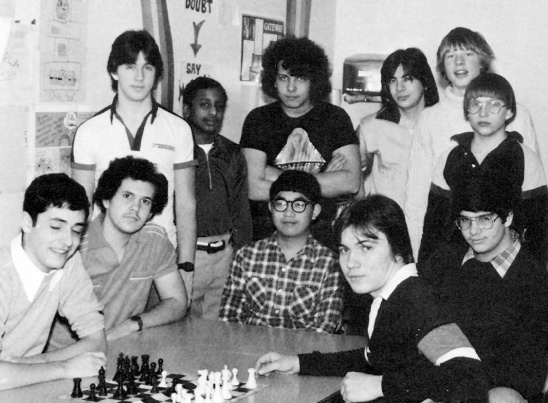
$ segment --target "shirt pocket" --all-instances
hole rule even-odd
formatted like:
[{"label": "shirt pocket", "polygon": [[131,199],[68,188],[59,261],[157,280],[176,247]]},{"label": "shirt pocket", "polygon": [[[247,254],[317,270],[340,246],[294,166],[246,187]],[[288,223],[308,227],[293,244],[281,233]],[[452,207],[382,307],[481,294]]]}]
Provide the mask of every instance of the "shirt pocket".
[{"label": "shirt pocket", "polygon": [[304,286],[296,286],[293,292],[293,296],[290,303],[289,308],[289,313],[291,317],[296,319],[303,318],[309,315],[313,310],[316,304],[317,290],[318,289],[310,287]]},{"label": "shirt pocket", "polygon": [[263,283],[262,279],[259,277],[251,277],[247,285],[247,296],[249,299],[249,309],[253,312],[258,312],[265,306],[265,302],[267,298],[267,289]]}]

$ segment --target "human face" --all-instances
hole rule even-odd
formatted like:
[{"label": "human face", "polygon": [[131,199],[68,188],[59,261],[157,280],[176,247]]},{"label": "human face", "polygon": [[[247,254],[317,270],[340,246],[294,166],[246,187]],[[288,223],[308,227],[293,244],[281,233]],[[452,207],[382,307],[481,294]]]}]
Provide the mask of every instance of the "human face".
[{"label": "human face", "polygon": [[104,223],[104,227],[106,231],[112,231],[119,235],[130,235],[140,230],[152,216],[151,211],[152,204],[155,192],[155,188],[151,183],[127,178],[122,181],[122,183],[111,200],[104,200],[103,204],[106,209]]},{"label": "human face", "polygon": [[62,269],[67,261],[76,251],[80,243],[80,239],[85,227],[86,218],[83,210],[75,211],[71,210],[67,207],[52,207],[37,216],[36,223],[33,224],[32,219],[28,213],[24,212],[22,221],[23,239],[23,249],[34,264],[43,272],[48,273],[53,270]]},{"label": "human face", "polygon": [[346,279],[355,293],[362,294],[369,294],[373,297],[377,297],[390,278],[395,274],[398,269],[404,265],[399,257],[395,256],[384,233],[374,230],[372,231],[376,238],[367,237],[357,232],[355,227],[351,226],[342,231],[339,249],[339,259],[341,268]]},{"label": "human face", "polygon": [[156,71],[155,67],[148,63],[145,58],[143,52],[140,52],[135,62],[118,66],[116,73],[112,73],[112,78],[118,81],[118,95],[120,100],[140,103],[146,101],[150,95],[155,83],[155,77]]},{"label": "human face", "polygon": [[[283,236],[285,238],[290,238],[294,239],[308,236],[310,225],[320,212],[321,208],[319,204],[308,204],[303,212],[297,214],[289,204],[288,205],[286,211],[280,212],[273,209],[271,203],[269,203],[269,208],[271,212],[273,221],[279,235]],[[303,194],[296,192],[279,192],[275,199],[282,199],[288,202],[299,200],[310,202]]]},{"label": "human face", "polygon": [[445,50],[444,55],[444,64],[447,77],[453,87],[458,93],[458,94],[463,96],[466,89],[471,80],[477,77],[481,72],[481,60],[479,55],[474,50],[454,47],[452,47]]},{"label": "human face", "polygon": [[469,121],[472,128],[477,135],[485,137],[496,136],[505,136],[506,121],[512,117],[512,111],[507,108],[507,106],[503,106],[498,113],[493,113],[488,111],[486,105],[487,102],[498,101],[502,104],[505,104],[503,102],[495,98],[481,96],[471,100],[471,103],[475,101],[482,104],[480,110],[475,114],[468,112],[467,115]]},{"label": "human face", "polygon": [[275,84],[282,107],[286,114],[292,117],[298,117],[303,115],[312,109],[313,106],[310,99],[310,91],[311,83],[309,78],[292,76],[289,71],[282,67],[283,61],[279,61],[277,69],[277,76]]},{"label": "human face", "polygon": [[192,102],[191,106],[185,106],[185,117],[191,124],[196,131],[208,135],[216,135],[220,131],[222,124],[226,105],[219,89],[215,88],[213,89],[203,89],[199,90]]},{"label": "human face", "polygon": [[[477,223],[477,221],[472,221],[470,227],[465,230],[461,230],[462,235],[473,250],[477,259],[481,261],[485,262],[490,260],[502,252],[510,246],[512,242],[509,230],[513,217],[511,212],[505,222],[500,218],[493,221],[493,227],[490,229],[482,229]],[[494,213],[486,212],[475,212],[461,211],[460,215],[464,217],[473,218],[485,215],[495,215]]]},{"label": "human face", "polygon": [[401,111],[417,110],[422,111],[424,108],[424,89],[422,83],[405,72],[402,65],[399,65],[389,83],[389,89],[392,97]]}]

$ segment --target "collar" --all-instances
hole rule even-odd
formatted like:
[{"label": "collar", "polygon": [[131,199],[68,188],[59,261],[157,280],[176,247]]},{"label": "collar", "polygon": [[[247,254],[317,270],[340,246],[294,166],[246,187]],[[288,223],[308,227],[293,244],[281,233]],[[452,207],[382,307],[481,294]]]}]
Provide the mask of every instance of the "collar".
[{"label": "collar", "polygon": [[[294,258],[303,255],[309,257],[313,256],[314,250],[314,245],[315,239],[311,233],[309,233],[306,240],[305,245],[297,253]],[[283,254],[283,252],[277,241],[277,235],[278,231],[275,231],[270,238],[270,241],[281,254]]]},{"label": "collar", "polygon": [[460,96],[453,92],[453,87],[449,84],[445,89],[444,94],[445,92],[445,98],[452,103],[459,106],[462,110],[464,101],[464,96]]},{"label": "collar", "polygon": [[18,274],[28,299],[31,303],[33,301],[44,279],[52,276],[56,281],[51,281],[50,289],[59,281],[62,276],[62,270],[53,270],[48,273],[46,273],[39,269],[32,261],[23,248],[22,243],[22,234],[14,238],[11,243],[11,254],[14,266]]},{"label": "collar", "polygon": [[411,277],[418,277],[418,274],[416,266],[413,262],[404,266],[397,271],[387,282],[383,287],[377,298],[380,297],[384,300],[388,300],[391,295],[396,288],[404,281]]},{"label": "collar", "polygon": [[[451,139],[460,145],[468,149],[471,149],[471,143],[474,137],[474,132],[464,132],[466,133],[457,134],[452,136]],[[501,143],[498,147],[503,147],[507,144],[515,142],[522,143],[524,140],[522,135],[516,131],[506,131],[507,136]]]},{"label": "collar", "polygon": [[[100,213],[89,225],[80,247],[81,251],[82,249],[91,250],[104,248],[106,247],[111,248],[111,245],[104,239],[103,231],[104,213]],[[140,233],[144,228],[131,235],[129,240],[128,245],[133,242],[139,242],[139,239],[136,235]]]},{"label": "collar", "polygon": [[[498,255],[492,258],[489,262],[501,277],[503,279],[508,270],[513,263],[519,252],[521,248],[521,243],[518,235],[516,231],[512,230],[511,231],[513,242],[508,248],[503,251]],[[462,261],[461,267],[469,260],[475,258],[475,254],[472,248],[469,248]]]},{"label": "collar", "polygon": [[[118,120],[122,121],[122,120],[119,114],[117,113],[116,106],[118,98],[118,94],[117,96],[116,94],[111,105],[110,110],[111,110],[110,117],[111,125],[113,122],[115,116]],[[153,124],[157,114],[159,108],[159,104],[156,102],[154,97],[152,97],[152,108],[150,112],[151,116],[151,124]]]}]

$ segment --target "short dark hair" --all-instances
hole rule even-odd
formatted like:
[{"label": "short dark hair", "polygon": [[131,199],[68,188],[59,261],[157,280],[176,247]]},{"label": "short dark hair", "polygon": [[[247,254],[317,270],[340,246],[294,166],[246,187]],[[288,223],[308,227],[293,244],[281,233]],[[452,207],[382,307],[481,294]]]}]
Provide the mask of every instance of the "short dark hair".
[{"label": "short dark hair", "polygon": [[[163,62],[159,48],[153,36],[144,30],[128,30],[117,37],[113,43],[107,64],[107,71],[111,74],[115,74],[119,66],[125,64],[131,64],[135,63],[140,52],[142,52],[147,62],[155,68],[155,88],[163,74]],[[117,93],[118,82],[111,77],[111,87]]]},{"label": "short dark hair", "polygon": [[381,232],[385,235],[393,253],[396,256],[401,256],[405,264],[413,263],[414,261],[411,243],[408,230],[406,223],[404,214],[400,206],[394,200],[382,195],[372,195],[365,198],[353,202],[342,212],[336,221],[334,227],[334,231],[340,242],[343,231],[352,226],[358,234],[369,238],[378,239],[376,232]]},{"label": "short dark hair", "polygon": [[506,125],[510,124],[514,119],[517,111],[515,95],[511,84],[503,77],[495,73],[484,73],[472,80],[469,84],[465,92],[463,105],[465,118],[468,120],[468,111],[470,103],[473,99],[484,96],[498,99],[504,102],[507,108],[512,112],[512,116],[506,120]]},{"label": "short dark hair", "polygon": [[263,74],[261,80],[263,91],[271,98],[278,99],[278,93],[275,85],[277,76],[278,62],[283,61],[283,68],[288,70],[292,76],[310,79],[311,83],[310,90],[310,99],[312,104],[316,104],[326,99],[331,92],[331,84],[329,80],[331,75],[328,58],[323,49],[317,44],[308,38],[304,38],[287,37],[287,38],[273,42],[269,45],[262,58]]},{"label": "short dark hair", "polygon": [[[394,123],[399,123],[400,115],[397,105],[390,92],[389,84],[396,71],[401,64],[404,73],[420,81],[424,90],[424,99],[426,108],[435,104],[439,101],[439,96],[436,83],[426,57],[420,49],[416,48],[398,49],[389,55],[385,60],[381,68],[381,97],[384,107],[377,116],[377,118],[393,121],[397,119]],[[387,118],[384,116],[390,116],[393,118]]]},{"label": "short dark hair", "polygon": [[452,218],[456,219],[462,211],[496,213],[504,223],[509,213],[514,211],[518,205],[521,194],[521,190],[519,186],[514,186],[505,178],[498,176],[484,174],[486,175],[476,175],[459,182],[452,191],[453,198],[452,203]]},{"label": "short dark hair", "polygon": [[153,185],[155,189],[154,197],[152,203],[151,212],[153,216],[161,213],[167,204],[168,200],[168,182],[164,175],[158,172],[155,165],[148,160],[131,156],[116,159],[111,162],[107,170],[104,171],[99,180],[97,188],[93,197],[94,203],[98,205],[102,212],[105,213],[106,209],[103,204],[103,200],[111,200],[115,195],[124,180],[128,178],[137,181],[147,182]]},{"label": "short dark hair", "polygon": [[444,60],[447,49],[455,48],[470,49],[476,52],[479,56],[481,64],[481,73],[488,72],[495,57],[492,49],[481,33],[473,31],[467,28],[457,27],[450,31],[442,40],[437,51],[437,69],[444,79],[448,80],[445,68]]},{"label": "short dark hair", "polygon": [[64,173],[54,173],[40,176],[34,179],[26,190],[23,205],[23,211],[27,212],[35,225],[38,215],[53,207],[60,208],[67,208],[73,211],[83,211],[85,214],[85,220],[87,220],[90,204],[84,187]]},{"label": "short dark hair", "polygon": [[270,190],[270,202],[274,201],[277,195],[281,192],[294,192],[303,194],[309,201],[315,204],[319,203],[321,196],[321,189],[318,181],[313,174],[302,171],[292,170],[288,170],[281,173],[279,177],[272,183]]},{"label": "short dark hair", "polygon": [[192,103],[200,90],[215,89],[219,90],[224,103],[226,104],[228,97],[226,92],[223,86],[217,81],[209,77],[201,76],[194,79],[187,84],[185,86],[182,94],[183,98],[183,104],[188,106],[192,106]]}]

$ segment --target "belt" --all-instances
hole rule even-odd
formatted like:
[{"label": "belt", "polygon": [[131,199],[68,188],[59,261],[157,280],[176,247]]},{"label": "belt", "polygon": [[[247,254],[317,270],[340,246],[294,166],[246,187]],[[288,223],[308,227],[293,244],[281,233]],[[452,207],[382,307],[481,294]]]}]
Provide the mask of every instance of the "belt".
[{"label": "belt", "polygon": [[222,251],[226,248],[226,244],[225,240],[221,240],[217,241],[211,242],[207,243],[202,243],[198,242],[196,246],[196,249],[201,251],[205,251],[209,254],[213,254]]}]

